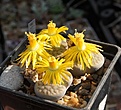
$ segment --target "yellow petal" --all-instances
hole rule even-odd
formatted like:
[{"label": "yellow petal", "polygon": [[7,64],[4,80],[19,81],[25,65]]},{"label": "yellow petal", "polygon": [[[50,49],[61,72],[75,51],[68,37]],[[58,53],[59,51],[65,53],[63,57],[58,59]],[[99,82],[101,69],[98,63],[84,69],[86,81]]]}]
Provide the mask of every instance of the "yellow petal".
[{"label": "yellow petal", "polygon": [[81,55],[80,56],[80,63],[77,64],[81,64],[82,68],[83,71],[84,69],[84,62]]},{"label": "yellow petal", "polygon": [[25,62],[26,62],[27,58],[30,54],[29,52],[26,56],[22,57],[21,58],[21,62],[23,66]]},{"label": "yellow petal", "polygon": [[63,78],[64,79],[68,81],[69,80],[68,76],[64,73],[62,72],[61,74]]},{"label": "yellow petal", "polygon": [[61,44],[62,41],[66,41],[66,37],[65,39],[62,35],[58,34],[57,33],[58,40]]},{"label": "yellow petal", "polygon": [[89,69],[90,67],[90,66],[88,62],[88,60],[85,55],[83,51],[81,54],[82,54],[82,57],[85,64]]},{"label": "yellow petal", "polygon": [[37,53],[33,51],[32,54],[32,63],[33,69],[35,69],[35,65],[37,60],[36,56],[37,58]]},{"label": "yellow petal", "polygon": [[53,72],[52,79],[52,83],[55,84],[56,84],[55,74]]},{"label": "yellow petal", "polygon": [[38,35],[43,34],[47,34],[48,33],[48,29],[45,29],[41,30],[38,34]]},{"label": "yellow petal", "polygon": [[32,54],[31,53],[28,57],[27,62],[28,67],[29,66],[31,62],[32,58]]},{"label": "yellow petal", "polygon": [[57,33],[63,32],[69,29],[65,26],[60,26],[62,27],[58,28]]},{"label": "yellow petal", "polygon": [[76,44],[76,39],[74,37],[74,35],[73,37],[70,33],[68,36],[73,43]]}]

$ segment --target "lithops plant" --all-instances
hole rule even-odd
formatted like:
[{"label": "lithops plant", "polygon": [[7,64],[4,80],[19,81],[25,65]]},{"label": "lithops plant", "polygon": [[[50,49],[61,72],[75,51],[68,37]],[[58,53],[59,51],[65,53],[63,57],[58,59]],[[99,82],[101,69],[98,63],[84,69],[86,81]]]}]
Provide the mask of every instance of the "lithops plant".
[{"label": "lithops plant", "polygon": [[42,61],[38,62],[38,64],[36,66],[38,73],[44,73],[41,81],[36,82],[35,87],[35,91],[36,95],[50,100],[58,100],[64,96],[68,88],[71,84],[73,80],[72,74],[67,70],[70,69],[71,69],[73,65],[73,63],[71,62],[63,62],[66,60],[62,59],[57,59],[53,56],[51,56],[48,60],[44,59]]},{"label": "lithops plant", "polygon": [[46,49],[48,49],[52,47],[46,42],[48,42],[47,38],[48,39],[46,35],[42,35],[38,36],[41,38],[38,40],[37,39],[36,34],[34,34],[30,32],[29,33],[25,32],[26,36],[27,35],[29,43],[26,47],[25,51],[23,51],[23,52],[19,54],[19,58],[16,60],[20,61],[18,62],[21,66],[21,67],[25,66],[27,68],[31,65],[33,70],[34,68],[35,70],[35,66],[38,58],[40,60],[41,58],[41,61],[44,56],[44,58],[48,58],[49,56],[49,55],[46,51]]},{"label": "lithops plant", "polygon": [[39,35],[45,35],[49,37],[50,43],[52,46],[52,50],[48,50],[48,53],[56,57],[57,57],[62,53],[68,48],[67,45],[66,38],[61,35],[61,33],[66,33],[66,32],[68,29],[66,26],[56,27],[56,23],[55,23],[52,21],[51,20],[47,26],[47,29],[42,29],[39,33],[37,37],[38,37],[39,40]]},{"label": "lithops plant", "polygon": [[79,76],[84,73],[87,72],[87,73],[91,73],[96,71],[103,66],[104,62],[104,56],[99,52],[102,51],[101,46],[95,44],[89,43],[84,41],[84,30],[82,33],[78,33],[76,29],[74,36],[70,34],[68,36],[73,43],[74,45],[72,46],[64,52],[62,56],[63,56],[66,61],[73,61],[74,63],[74,65],[73,70],[70,70],[74,76]]},{"label": "lithops plant", "polygon": [[36,82],[36,83],[34,87],[35,94],[39,97],[50,100],[55,101],[56,101],[63,97],[65,94],[67,90],[65,86],[64,85],[56,84],[57,85],[53,84],[49,84],[45,85],[41,82],[43,81],[40,81]]},{"label": "lithops plant", "polygon": [[38,35],[42,35],[45,34],[49,36],[50,37],[50,41],[52,45],[52,46],[56,47],[60,47],[60,46],[62,42],[62,41],[66,41],[66,37],[65,39],[60,33],[64,32],[62,33],[64,33],[69,29],[65,26],[61,26],[60,28],[56,27],[56,25],[57,24],[53,23],[53,21],[49,21],[51,22],[47,25],[49,27],[46,29],[42,29]]}]

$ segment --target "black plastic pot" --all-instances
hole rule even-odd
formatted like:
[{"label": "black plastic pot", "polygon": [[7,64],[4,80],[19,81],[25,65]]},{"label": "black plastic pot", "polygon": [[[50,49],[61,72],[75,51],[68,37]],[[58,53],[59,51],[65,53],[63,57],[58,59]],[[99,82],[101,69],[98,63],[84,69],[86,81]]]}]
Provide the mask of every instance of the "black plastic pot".
[{"label": "black plastic pot", "polygon": [[5,51],[5,41],[3,33],[1,23],[0,25],[0,63],[3,61],[6,56]]},{"label": "black plastic pot", "polygon": [[[3,87],[0,87],[0,101],[5,110],[7,106],[10,110],[78,110],[78,109],[70,107],[60,105],[55,102],[54,102],[44,99],[34,96],[29,95],[24,93],[21,93],[17,91],[8,89]],[[110,60],[111,62],[108,68],[104,74],[101,80],[92,96],[87,105],[85,108],[79,110],[97,110],[98,108],[102,108],[98,110],[101,110],[105,107],[106,101],[108,94],[108,93],[110,86],[111,72],[121,53],[121,48],[115,45],[110,44],[97,41],[89,40],[88,39],[85,41],[97,44],[102,46],[104,51],[103,54],[106,58]],[[15,60],[20,52],[25,48],[27,41],[25,38],[12,52],[3,62],[0,66],[0,74],[6,68],[9,63],[10,65],[11,60]]]}]

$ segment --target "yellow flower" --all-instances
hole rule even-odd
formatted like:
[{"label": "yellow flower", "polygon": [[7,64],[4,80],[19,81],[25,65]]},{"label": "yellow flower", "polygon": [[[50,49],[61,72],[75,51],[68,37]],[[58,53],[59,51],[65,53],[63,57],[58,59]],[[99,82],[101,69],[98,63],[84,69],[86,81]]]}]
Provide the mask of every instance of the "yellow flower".
[{"label": "yellow flower", "polygon": [[48,50],[52,50],[52,45],[48,42],[50,42],[48,35],[44,34],[36,36],[37,38],[38,44],[39,42],[41,46],[41,43],[43,43],[44,49]]},{"label": "yellow flower", "polygon": [[36,34],[33,34],[29,32],[30,33],[25,32],[26,36],[27,35],[29,43],[29,45],[27,45],[26,50],[19,54],[19,58],[16,60],[19,60],[19,63],[21,64],[21,68],[22,67],[25,65],[27,69],[32,62],[32,69],[35,69],[35,65],[37,61],[38,57],[40,61],[41,60],[42,60],[43,57],[46,58],[50,57],[49,56],[49,55],[46,51],[44,45],[44,43],[43,42],[39,43],[41,42],[38,43],[37,41]]},{"label": "yellow flower", "polygon": [[50,56],[48,60],[46,59],[41,60],[43,61],[38,62],[36,66],[38,73],[40,73],[44,72],[44,76],[43,76],[42,80],[44,84],[60,84],[64,83],[63,79],[67,80],[67,81],[69,80],[68,76],[71,76],[71,73],[66,69],[71,69],[73,65],[73,64],[72,62],[68,62],[64,63],[65,60],[64,59],[60,59],[60,60],[55,58],[54,56]]},{"label": "yellow flower", "polygon": [[84,30],[82,33],[78,33],[77,30],[74,35],[75,36],[73,36],[69,34],[68,36],[70,39],[75,45],[71,47],[67,50],[64,52],[62,56],[64,57],[66,61],[73,61],[76,65],[80,65],[83,67],[80,69],[85,70],[86,67],[90,68],[92,65],[92,58],[91,54],[92,52],[97,53],[100,51],[98,50],[103,51],[99,48],[101,48],[101,46],[95,44],[84,42],[84,33],[83,35]]},{"label": "yellow flower", "polygon": [[64,34],[66,30],[67,30],[69,29],[65,26],[59,27],[61,28],[56,27],[56,24],[51,21],[50,22],[48,25],[48,29],[44,29],[38,34],[46,34],[50,37],[50,41],[52,45],[52,46],[59,47],[60,47],[62,41],[66,41],[66,39],[59,33],[64,32]]}]

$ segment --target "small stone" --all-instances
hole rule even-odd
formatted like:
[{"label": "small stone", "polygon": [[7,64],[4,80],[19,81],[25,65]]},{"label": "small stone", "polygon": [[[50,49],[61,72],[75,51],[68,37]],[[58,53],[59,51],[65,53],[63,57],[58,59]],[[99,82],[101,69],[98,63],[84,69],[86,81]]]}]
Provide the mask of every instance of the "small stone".
[{"label": "small stone", "polygon": [[78,98],[72,97],[71,97],[68,103],[76,105],[74,104],[77,104],[79,102]]},{"label": "small stone", "polygon": [[81,106],[79,107],[83,108],[86,107],[87,103],[85,100],[83,100]]},{"label": "small stone", "polygon": [[107,58],[104,64],[104,67],[107,68],[108,68],[109,64],[110,66],[111,61],[108,59]]},{"label": "small stone", "polygon": [[68,99],[69,100],[71,96],[66,95],[65,94],[63,98],[66,99]]},{"label": "small stone", "polygon": [[101,67],[96,73],[97,75],[101,75],[100,76],[104,74],[103,69],[104,71],[104,67]]},{"label": "small stone", "polygon": [[96,80],[97,80],[98,76],[97,74],[92,74],[93,79]]},{"label": "small stone", "polygon": [[92,84],[91,85],[91,89],[90,93],[93,94],[93,93],[96,89],[96,86]]},{"label": "small stone", "polygon": [[81,78],[77,79],[78,78],[74,78],[73,81],[73,85],[77,85],[77,84],[81,83]]},{"label": "small stone", "polygon": [[64,101],[62,100],[58,100],[57,103],[61,105],[65,104],[64,103]]},{"label": "small stone", "polygon": [[91,86],[90,82],[86,82],[82,83],[82,88],[85,89],[89,90],[91,87]]},{"label": "small stone", "polygon": [[81,76],[81,80],[84,81],[88,78],[85,76]]},{"label": "small stone", "polygon": [[77,94],[73,92],[70,92],[70,96],[73,97],[77,98],[75,97],[77,97]]},{"label": "small stone", "polygon": [[84,96],[84,95],[88,95],[89,91],[85,89],[82,89],[78,91],[78,94]]},{"label": "small stone", "polygon": [[99,76],[97,80],[97,84],[98,83],[101,81],[102,77],[103,76]]},{"label": "small stone", "polygon": [[106,72],[108,68],[104,68],[103,71],[104,74]]},{"label": "small stone", "polygon": [[89,102],[90,98],[88,97],[86,97],[85,100],[87,102]]},{"label": "small stone", "polygon": [[97,84],[97,82],[92,81],[91,83],[96,86]]},{"label": "small stone", "polygon": [[87,78],[87,79],[92,80],[93,80],[93,79],[92,75],[88,75]]},{"label": "small stone", "polygon": [[79,102],[81,103],[80,106],[80,108],[84,108],[87,104],[87,101],[83,100],[85,99],[79,98]]},{"label": "small stone", "polygon": [[13,90],[17,90],[22,86],[24,79],[22,73],[21,75],[22,70],[19,66],[13,65],[9,65],[2,73],[0,77],[0,86],[2,86]]}]

